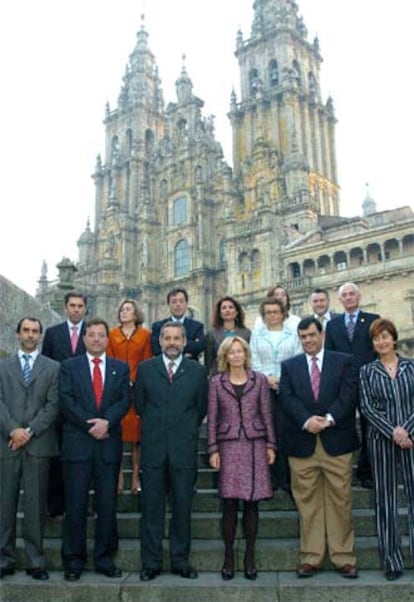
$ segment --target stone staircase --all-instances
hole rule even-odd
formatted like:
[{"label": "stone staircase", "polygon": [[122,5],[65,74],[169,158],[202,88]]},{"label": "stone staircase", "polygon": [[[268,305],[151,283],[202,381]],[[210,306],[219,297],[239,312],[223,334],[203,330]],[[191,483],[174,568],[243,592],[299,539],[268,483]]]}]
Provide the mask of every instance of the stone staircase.
[{"label": "stone staircase", "polygon": [[[0,602],[20,602],[27,597],[31,602],[90,601],[116,601],[129,602],[134,600],[153,602],[220,601],[233,602],[322,601],[339,602],[343,600],[392,602],[402,598],[414,601],[414,574],[408,562],[409,556],[407,533],[407,510],[401,489],[401,524],[407,568],[405,575],[396,583],[387,583],[379,566],[373,506],[373,492],[354,485],[353,492],[353,511],[356,536],[356,550],[361,577],[350,582],[340,577],[327,561],[322,572],[309,580],[298,580],[294,572],[298,559],[298,515],[293,503],[285,492],[277,491],[272,500],[261,503],[256,559],[259,576],[255,583],[244,579],[242,572],[244,549],[243,535],[239,525],[235,547],[238,573],[233,581],[223,582],[219,573],[223,560],[223,546],[220,527],[221,506],[216,489],[216,474],[208,468],[205,452],[205,440],[202,436],[200,443],[198,480],[193,505],[191,562],[199,569],[199,579],[189,582],[169,574],[168,541],[164,542],[164,567],[166,572],[152,582],[142,584],[139,580],[140,559],[139,540],[140,496],[131,495],[128,488],[130,481],[129,459],[126,452],[124,460],[126,490],[118,499],[118,520],[120,544],[116,562],[123,570],[123,578],[114,581],[95,574],[91,565],[78,583],[70,584],[64,582],[60,554],[61,520],[49,520],[46,527],[45,546],[51,577],[48,582],[38,583],[19,572],[0,581]],[[18,538],[19,568],[25,567],[22,541]],[[89,518],[88,523],[89,537],[93,536],[94,518]],[[18,537],[21,532],[21,515],[18,522]],[[166,541],[168,536],[168,514],[166,524]]]}]

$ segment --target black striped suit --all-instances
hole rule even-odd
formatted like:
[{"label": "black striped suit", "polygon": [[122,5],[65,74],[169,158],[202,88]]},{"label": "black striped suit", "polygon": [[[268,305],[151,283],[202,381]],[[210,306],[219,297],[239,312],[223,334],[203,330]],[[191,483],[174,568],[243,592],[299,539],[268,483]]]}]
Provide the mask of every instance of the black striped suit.
[{"label": "black striped suit", "polygon": [[408,505],[408,518],[410,549],[414,560],[414,449],[402,449],[393,442],[393,431],[396,426],[401,426],[409,432],[411,439],[414,439],[414,360],[400,358],[395,380],[391,378],[379,360],[373,362],[362,367],[360,373],[361,397],[361,410],[368,420],[367,443],[372,468],[376,498],[376,517],[380,557],[385,571],[403,571],[403,560],[399,527],[397,489],[399,464]]}]

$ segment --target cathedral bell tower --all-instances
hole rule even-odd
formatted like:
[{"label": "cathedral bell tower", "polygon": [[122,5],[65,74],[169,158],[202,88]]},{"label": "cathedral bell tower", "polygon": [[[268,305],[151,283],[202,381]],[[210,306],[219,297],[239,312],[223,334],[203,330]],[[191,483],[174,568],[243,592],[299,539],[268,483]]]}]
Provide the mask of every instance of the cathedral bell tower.
[{"label": "cathedral bell tower", "polygon": [[[90,291],[90,296],[98,299],[96,310],[101,315],[107,315],[110,305],[113,311],[114,297],[136,295],[138,288],[144,285],[154,270],[149,259],[150,224],[155,220],[153,206],[150,200],[150,175],[148,170],[149,158],[152,154],[157,141],[165,134],[164,102],[155,58],[148,46],[148,35],[142,23],[137,35],[136,44],[127,64],[116,108],[112,110],[108,103],[104,120],[105,130],[105,161],[98,155],[93,176],[95,184],[95,224],[93,232],[94,242],[85,254],[85,232],[77,243],[80,247],[81,286]],[[142,269],[144,263],[147,269]]]},{"label": "cathedral bell tower", "polygon": [[242,178],[245,193],[244,208],[246,220],[254,212],[268,211],[278,216],[278,223],[304,233],[313,227],[319,215],[339,215],[339,196],[335,151],[335,117],[331,98],[324,104],[321,96],[319,71],[322,60],[317,39],[310,44],[307,40],[307,31],[294,0],[255,0],[254,15],[250,39],[243,41],[242,32],[238,33],[236,55],[239,62],[241,82],[241,97],[239,103],[233,92],[231,103],[230,117],[233,133],[233,155],[235,176]]}]

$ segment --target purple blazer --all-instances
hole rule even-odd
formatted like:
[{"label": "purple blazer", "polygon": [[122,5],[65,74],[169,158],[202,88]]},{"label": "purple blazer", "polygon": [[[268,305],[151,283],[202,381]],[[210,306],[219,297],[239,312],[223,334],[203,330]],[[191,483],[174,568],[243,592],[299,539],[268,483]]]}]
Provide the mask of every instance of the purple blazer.
[{"label": "purple blazer", "polygon": [[264,439],[268,448],[276,449],[276,442],[270,406],[270,400],[268,384],[265,376],[252,370],[248,370],[248,379],[240,401],[238,401],[229,377],[228,373],[219,373],[211,378],[209,388],[208,413],[208,454],[210,455],[219,450],[219,443],[239,439],[242,429],[247,440]]}]

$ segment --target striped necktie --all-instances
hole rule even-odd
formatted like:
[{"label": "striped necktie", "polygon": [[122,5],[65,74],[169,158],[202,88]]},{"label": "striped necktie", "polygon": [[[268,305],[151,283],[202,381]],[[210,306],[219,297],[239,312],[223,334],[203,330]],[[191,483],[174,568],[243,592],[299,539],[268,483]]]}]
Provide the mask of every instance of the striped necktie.
[{"label": "striped necktie", "polygon": [[174,362],[170,361],[168,364],[168,371],[167,369],[169,381],[171,382],[173,381],[174,371]]},{"label": "striped necktie", "polygon": [[355,328],[355,314],[350,313],[348,317],[347,329],[348,337],[349,341],[352,342],[353,340]]},{"label": "striped necktie", "polygon": [[23,354],[22,356],[24,360],[23,371],[23,379],[26,384],[29,381],[31,373],[31,364],[30,366],[31,355],[27,354]]}]

